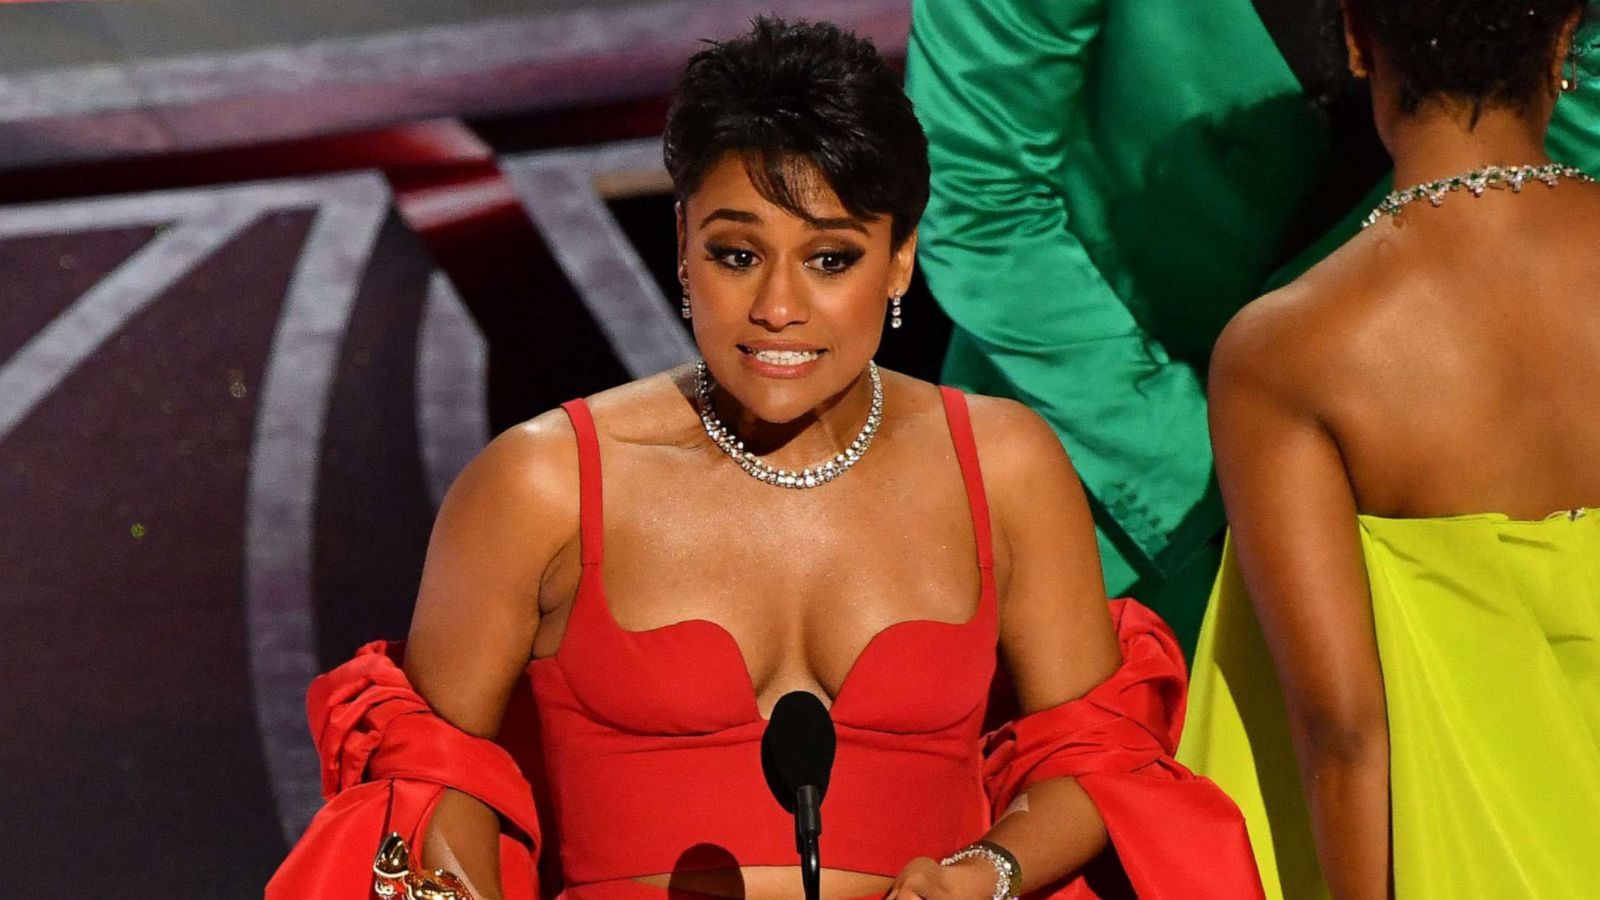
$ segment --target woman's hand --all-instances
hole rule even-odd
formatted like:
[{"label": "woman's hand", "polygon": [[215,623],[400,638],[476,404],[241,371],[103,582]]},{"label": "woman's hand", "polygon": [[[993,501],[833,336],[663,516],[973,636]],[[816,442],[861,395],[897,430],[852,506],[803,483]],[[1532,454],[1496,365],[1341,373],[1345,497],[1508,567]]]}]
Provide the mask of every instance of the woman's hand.
[{"label": "woman's hand", "polygon": [[885,900],[983,900],[992,899],[1000,875],[994,865],[980,858],[970,858],[948,866],[942,866],[931,858],[922,857],[911,860],[904,868],[885,895]]}]

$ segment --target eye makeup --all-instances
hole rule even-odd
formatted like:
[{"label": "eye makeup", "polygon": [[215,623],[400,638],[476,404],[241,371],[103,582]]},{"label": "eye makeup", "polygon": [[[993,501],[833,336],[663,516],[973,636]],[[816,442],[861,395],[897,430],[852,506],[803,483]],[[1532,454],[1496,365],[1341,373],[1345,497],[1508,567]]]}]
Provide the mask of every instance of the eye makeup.
[{"label": "eye makeup", "polygon": [[759,258],[757,254],[749,248],[732,245],[709,242],[704,247],[708,259],[725,268],[737,271],[747,269],[755,265]]},{"label": "eye makeup", "polygon": [[[807,266],[826,275],[837,275],[842,274],[850,269],[864,257],[864,251],[859,248],[851,247],[843,247],[838,249],[823,250],[813,255],[807,262]],[[815,266],[811,263],[820,263]]]}]

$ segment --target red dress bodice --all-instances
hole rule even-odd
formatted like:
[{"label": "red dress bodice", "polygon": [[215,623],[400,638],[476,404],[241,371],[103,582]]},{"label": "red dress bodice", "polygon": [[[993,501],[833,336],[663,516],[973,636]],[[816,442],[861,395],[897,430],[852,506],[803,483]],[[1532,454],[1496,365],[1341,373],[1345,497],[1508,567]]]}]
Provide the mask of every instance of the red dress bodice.
[{"label": "red dress bodice", "polygon": [[[765,725],[743,655],[732,635],[711,620],[695,619],[637,633],[621,628],[609,612],[603,578],[602,488],[598,439],[587,405],[578,400],[564,406],[577,432],[580,462],[582,575],[558,653],[529,666],[539,719],[545,778],[564,874],[569,886],[698,868],[798,865],[792,820],[770,796],[761,770],[759,744]],[[996,661],[998,618],[989,515],[964,395],[946,387],[941,394],[967,491],[978,547],[981,589],[977,612],[965,623],[907,620],[876,633],[852,665],[831,706],[839,743],[831,784],[824,803],[821,853],[825,866],[894,877],[911,857],[945,854],[984,834],[990,823],[980,733]]]}]

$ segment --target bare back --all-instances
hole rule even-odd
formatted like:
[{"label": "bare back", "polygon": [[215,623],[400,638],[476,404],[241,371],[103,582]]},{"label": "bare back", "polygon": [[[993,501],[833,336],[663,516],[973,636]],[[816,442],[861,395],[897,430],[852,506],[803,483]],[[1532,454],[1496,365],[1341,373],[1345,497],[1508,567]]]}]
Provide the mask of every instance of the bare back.
[{"label": "bare back", "polygon": [[1390,855],[1387,704],[1358,515],[1414,519],[1490,513],[1531,520],[1600,502],[1600,274],[1591,236],[1600,232],[1600,187],[1567,182],[1554,189],[1532,184],[1520,194],[1451,195],[1439,209],[1420,204],[1367,230],[1296,282],[1247,306],[1226,328],[1213,354],[1209,391],[1213,447],[1237,561],[1278,675],[1324,873],[1335,896],[1382,896]]},{"label": "bare back", "polygon": [[1298,359],[1303,396],[1337,441],[1360,512],[1392,517],[1423,517],[1496,511],[1517,518],[1539,518],[1558,510],[1600,504],[1600,247],[1600,186],[1566,183],[1553,190],[1534,184],[1521,195],[1452,196],[1443,207],[1408,209],[1400,225],[1382,220],[1278,297],[1264,301],[1302,320],[1297,327],[1273,330],[1284,340],[1273,352]]}]

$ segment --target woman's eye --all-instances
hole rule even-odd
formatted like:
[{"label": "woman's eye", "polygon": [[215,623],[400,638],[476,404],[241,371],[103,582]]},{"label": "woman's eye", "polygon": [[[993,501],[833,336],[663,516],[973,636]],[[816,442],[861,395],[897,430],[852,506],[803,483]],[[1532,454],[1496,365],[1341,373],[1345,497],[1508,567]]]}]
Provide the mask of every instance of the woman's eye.
[{"label": "woman's eye", "polygon": [[754,265],[758,259],[751,250],[736,248],[711,248],[711,256],[722,265],[734,269],[745,269]]},{"label": "woman's eye", "polygon": [[827,274],[839,274],[850,268],[859,258],[858,254],[842,252],[828,252],[819,254],[812,258],[813,267]]}]

